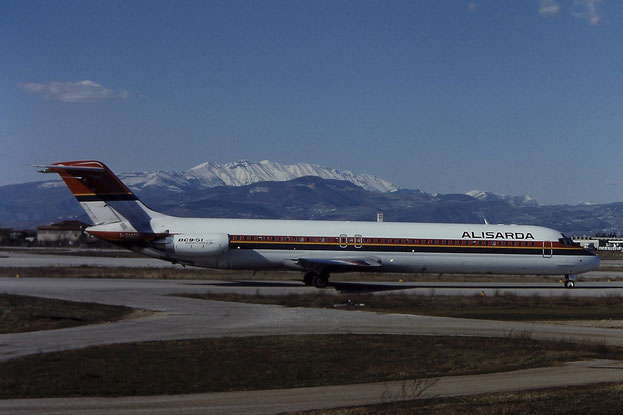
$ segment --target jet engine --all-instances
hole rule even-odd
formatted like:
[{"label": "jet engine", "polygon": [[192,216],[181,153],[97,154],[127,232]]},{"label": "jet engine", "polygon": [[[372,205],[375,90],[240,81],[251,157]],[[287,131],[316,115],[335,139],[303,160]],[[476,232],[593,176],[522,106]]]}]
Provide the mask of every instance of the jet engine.
[{"label": "jet engine", "polygon": [[211,233],[209,234],[181,234],[171,235],[153,242],[154,248],[168,253],[191,256],[206,256],[223,254],[229,250],[229,235],[224,233]]}]

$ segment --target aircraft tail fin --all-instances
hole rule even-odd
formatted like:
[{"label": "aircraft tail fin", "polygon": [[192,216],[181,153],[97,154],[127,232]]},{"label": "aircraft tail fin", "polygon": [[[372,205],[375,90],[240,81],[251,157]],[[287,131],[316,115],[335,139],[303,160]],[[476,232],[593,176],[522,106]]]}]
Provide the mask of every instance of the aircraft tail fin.
[{"label": "aircraft tail fin", "polygon": [[58,173],[89,216],[95,225],[124,222],[130,224],[138,231],[149,230],[151,218],[161,215],[145,206],[134,194],[105,164],[98,161],[71,161],[54,163],[39,170],[44,173]]}]

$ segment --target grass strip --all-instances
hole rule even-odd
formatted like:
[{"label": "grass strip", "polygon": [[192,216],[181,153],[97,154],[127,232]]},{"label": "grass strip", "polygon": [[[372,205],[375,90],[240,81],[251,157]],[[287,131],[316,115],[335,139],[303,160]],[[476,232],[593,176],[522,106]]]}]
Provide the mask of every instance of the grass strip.
[{"label": "grass strip", "polygon": [[0,294],[0,334],[56,329],[121,320],[129,316],[135,310],[129,307],[77,302],[27,296],[4,294]]},{"label": "grass strip", "polygon": [[427,414],[436,415],[462,415],[466,414],[487,415],[512,414],[567,414],[571,415],[580,414],[586,415],[619,414],[623,413],[623,384],[601,384],[597,385],[575,386],[571,388],[553,388],[530,391],[485,394],[452,398],[426,399],[347,408],[342,408],[317,411],[293,412],[287,415],[314,415],[318,414],[329,415],[409,415]]},{"label": "grass strip", "polygon": [[28,356],[0,363],[0,398],[91,396],[118,396],[193,393],[217,391],[284,388],[382,381],[494,372],[555,365],[568,361],[597,358],[620,359],[623,354],[621,350],[598,344],[580,344],[555,341],[538,341],[523,337],[491,338],[440,336],[373,335],[308,335],[295,336],[245,337],[135,343],[88,347],[84,349]]},{"label": "grass strip", "polygon": [[315,294],[265,295],[251,295],[228,293],[182,294],[187,297],[222,301],[279,305],[289,307],[333,308],[389,313],[428,315],[461,318],[522,321],[603,320],[623,320],[623,297],[617,296],[593,297],[545,296],[519,296],[514,294],[504,293],[491,296],[472,295],[468,296],[447,296],[392,294],[379,295],[369,294],[349,294],[331,295],[320,292]]}]

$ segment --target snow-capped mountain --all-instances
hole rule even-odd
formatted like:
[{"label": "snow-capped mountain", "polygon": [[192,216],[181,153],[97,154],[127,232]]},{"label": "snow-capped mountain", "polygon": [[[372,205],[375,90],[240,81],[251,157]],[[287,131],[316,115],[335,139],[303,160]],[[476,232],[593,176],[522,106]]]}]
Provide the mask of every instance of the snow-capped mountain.
[{"label": "snow-capped mountain", "polygon": [[189,186],[213,187],[218,186],[242,186],[264,181],[286,181],[305,176],[314,176],[326,179],[345,180],[365,189],[380,192],[394,191],[398,188],[390,182],[369,174],[356,175],[348,170],[342,171],[314,164],[302,163],[287,165],[269,161],[253,162],[246,160],[225,164],[218,164],[210,162],[203,163],[185,171],[165,171],[121,174],[120,178],[130,187],[136,187],[144,190],[148,188],[161,187],[171,191],[181,191]]},{"label": "snow-capped mountain", "polygon": [[129,187],[144,190],[160,188],[165,191],[182,192],[196,184],[200,187],[211,187],[221,185],[221,183],[211,184],[204,183],[200,178],[196,177],[188,171],[157,171],[155,172],[143,172],[125,173],[119,174],[120,179]]},{"label": "snow-capped mountain", "polygon": [[466,195],[470,196],[478,200],[490,202],[495,201],[504,201],[508,203],[512,206],[520,206],[531,207],[538,206],[537,202],[532,196],[526,195],[517,196],[505,195],[500,195],[492,192],[488,192],[477,190],[473,190],[466,193]]}]

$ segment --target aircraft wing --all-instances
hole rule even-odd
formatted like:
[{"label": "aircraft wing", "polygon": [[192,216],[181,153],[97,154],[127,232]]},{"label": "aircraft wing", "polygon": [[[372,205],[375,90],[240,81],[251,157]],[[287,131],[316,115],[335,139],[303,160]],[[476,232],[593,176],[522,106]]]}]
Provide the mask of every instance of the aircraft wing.
[{"label": "aircraft wing", "polygon": [[319,273],[323,271],[334,272],[342,272],[364,270],[369,270],[382,265],[380,258],[370,257],[355,257],[351,258],[298,258],[295,262],[297,265],[309,271]]}]

